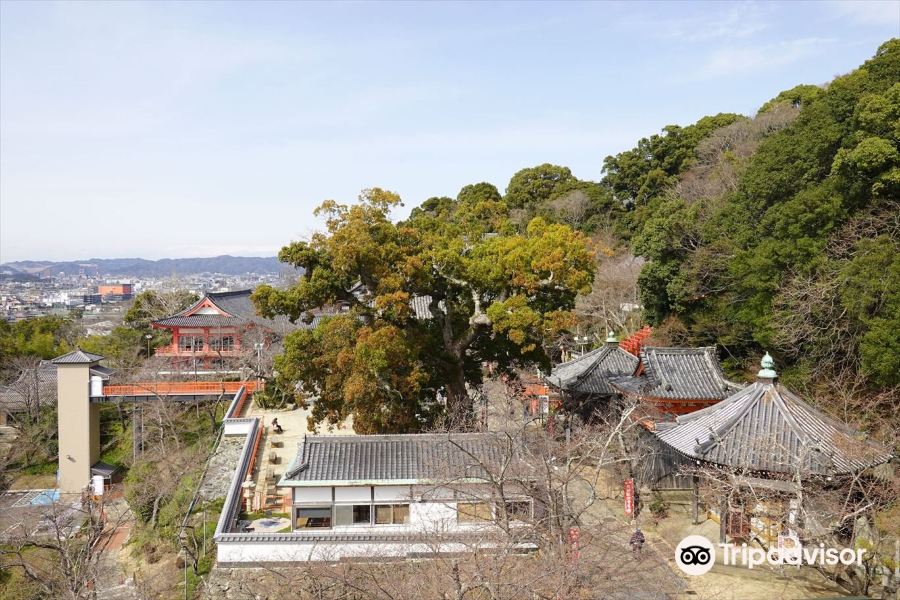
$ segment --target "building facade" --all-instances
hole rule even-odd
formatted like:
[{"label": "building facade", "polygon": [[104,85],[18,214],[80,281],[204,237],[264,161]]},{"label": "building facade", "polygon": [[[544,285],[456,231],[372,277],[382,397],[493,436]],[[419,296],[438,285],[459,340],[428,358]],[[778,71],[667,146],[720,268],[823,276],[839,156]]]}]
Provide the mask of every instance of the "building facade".
[{"label": "building facade", "polygon": [[319,317],[315,318],[311,324],[300,322],[295,325],[282,316],[272,320],[259,316],[251,300],[252,289],[235,291],[208,293],[188,308],[175,314],[152,323],[152,328],[171,331],[172,340],[169,345],[155,349],[156,356],[169,357],[173,368],[190,371],[203,370],[225,370],[236,367],[241,356],[250,357],[259,350],[255,344],[262,344],[264,348],[281,339],[283,335],[296,328],[313,326]]},{"label": "building facade", "polygon": [[292,490],[291,532],[260,535],[241,526],[239,521],[217,536],[219,563],[253,563],[352,560],[379,557],[422,557],[466,552],[477,548],[513,546],[526,553],[535,547],[517,532],[526,532],[534,514],[533,501],[526,492],[526,478],[508,477],[501,495],[489,474],[504,465],[508,473],[517,473],[515,459],[510,459],[511,448],[499,436],[489,433],[441,434],[306,436],[298,446],[298,453],[277,485]]}]

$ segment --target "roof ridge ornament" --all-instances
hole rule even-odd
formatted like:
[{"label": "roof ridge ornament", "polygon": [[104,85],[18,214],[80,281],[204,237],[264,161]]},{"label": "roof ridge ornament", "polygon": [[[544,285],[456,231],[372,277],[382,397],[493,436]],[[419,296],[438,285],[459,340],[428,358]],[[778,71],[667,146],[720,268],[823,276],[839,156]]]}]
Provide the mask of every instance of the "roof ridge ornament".
[{"label": "roof ridge ornament", "polygon": [[608,330],[607,337],[605,341],[608,343],[618,343],[618,340],[616,336],[614,331],[610,330]]},{"label": "roof ridge ornament", "polygon": [[774,365],[774,360],[767,351],[761,360],[760,365],[762,368],[758,373],[758,378],[763,379],[773,380],[777,378],[777,372],[773,369]]}]

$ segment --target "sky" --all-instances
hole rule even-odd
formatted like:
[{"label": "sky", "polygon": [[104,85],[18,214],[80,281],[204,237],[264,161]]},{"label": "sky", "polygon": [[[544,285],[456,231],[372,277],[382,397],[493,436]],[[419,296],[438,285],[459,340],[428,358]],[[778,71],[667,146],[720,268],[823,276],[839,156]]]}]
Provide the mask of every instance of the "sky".
[{"label": "sky", "polygon": [[463,185],[487,180],[503,191],[516,170],[547,162],[568,166],[579,179],[600,180],[604,156],[624,151],[668,124],[688,125],[703,116],[727,111],[751,115],[768,99],[800,83],[821,84],[862,64],[887,39],[900,36],[900,2],[676,3],[392,3],[16,2],[0,1],[0,261],[131,257],[151,258],[273,254],[291,240],[304,239],[321,225],[311,212],[324,198],[353,203],[361,189],[378,186],[400,193],[406,205],[394,215],[399,218],[430,196],[454,196]]}]

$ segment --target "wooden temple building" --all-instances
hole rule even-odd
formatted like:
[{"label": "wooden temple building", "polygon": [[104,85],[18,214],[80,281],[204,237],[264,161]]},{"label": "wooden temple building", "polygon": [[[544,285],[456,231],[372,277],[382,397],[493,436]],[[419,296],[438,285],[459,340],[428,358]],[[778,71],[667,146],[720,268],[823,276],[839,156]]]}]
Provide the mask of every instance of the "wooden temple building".
[{"label": "wooden temple building", "polygon": [[[792,511],[788,506],[791,497],[799,495],[798,482],[826,483],[841,475],[854,474],[892,459],[891,449],[869,439],[861,432],[818,411],[778,382],[772,359],[767,353],[756,381],[732,394],[717,404],[677,417],[673,423],[656,422],[654,432],[661,442],[684,459],[685,465],[713,467],[710,472],[728,473],[732,483],[739,487],[773,490],[782,494],[782,506],[721,506],[719,513],[728,515],[729,519],[720,519],[722,542],[727,534],[743,538],[753,524],[754,533],[772,540],[786,528],[783,521],[761,518],[759,514],[786,515]],[[694,519],[697,519],[697,477],[694,477]]]},{"label": "wooden temple building", "polygon": [[174,369],[195,371],[199,369],[216,371],[227,370],[238,364],[240,357],[253,356],[257,350],[256,343],[266,347],[280,340],[287,333],[298,328],[313,328],[323,315],[315,315],[309,323],[302,320],[292,323],[286,316],[280,315],[273,320],[258,315],[251,299],[252,290],[246,290],[208,293],[189,307],[175,314],[152,323],[152,328],[169,330],[172,335],[172,342],[167,346],[156,349],[156,356],[169,357]]},{"label": "wooden temple building", "polygon": [[726,379],[717,358],[715,346],[694,348],[644,347],[640,350],[640,362],[633,374],[610,378],[610,385],[624,397],[635,399],[662,415],[677,415],[686,414],[716,404],[742,387]]},{"label": "wooden temple building", "polygon": [[611,331],[603,345],[571,360],[556,365],[549,376],[545,377],[545,382],[559,394],[563,408],[586,419],[597,410],[603,408],[618,392],[610,383],[610,378],[633,375],[638,367],[640,362],[638,357],[622,348]]}]

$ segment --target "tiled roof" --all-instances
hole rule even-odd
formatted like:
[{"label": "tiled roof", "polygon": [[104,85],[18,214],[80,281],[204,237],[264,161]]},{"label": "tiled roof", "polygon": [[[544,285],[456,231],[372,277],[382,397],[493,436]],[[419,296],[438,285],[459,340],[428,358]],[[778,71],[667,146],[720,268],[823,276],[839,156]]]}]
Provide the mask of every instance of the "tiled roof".
[{"label": "tiled roof", "polygon": [[196,315],[178,316],[174,316],[159,320],[155,322],[156,325],[163,326],[198,327],[230,327],[237,326],[247,323],[246,319],[222,315],[208,314],[194,314]]},{"label": "tiled roof", "polygon": [[84,364],[96,362],[101,360],[105,357],[99,355],[85,352],[77,348],[75,351],[69,353],[53,359],[51,360],[55,364]]},{"label": "tiled roof", "polygon": [[288,468],[280,485],[314,485],[318,482],[342,482],[357,484],[369,482],[404,482],[451,481],[457,479],[477,479],[486,476],[482,465],[500,465],[509,452],[507,439],[491,433],[470,433],[466,434],[427,434],[340,436],[306,436],[299,446],[297,455]]},{"label": "tiled roof", "polygon": [[416,318],[421,320],[425,320],[433,318],[433,315],[430,309],[430,305],[432,298],[430,295],[423,295],[421,296],[414,296],[410,302],[412,308]]},{"label": "tiled roof", "polygon": [[36,367],[24,370],[15,382],[7,386],[0,387],[0,408],[10,412],[22,411],[26,409],[27,401],[26,395],[38,393],[38,402],[43,406],[55,405],[57,398],[57,366],[50,361],[41,361]]},{"label": "tiled roof", "polygon": [[556,365],[546,380],[551,385],[569,393],[607,395],[615,394],[616,390],[609,385],[609,376],[631,375],[635,370],[639,362],[638,358],[622,349],[616,343],[608,343],[600,347],[572,360]]},{"label": "tiled roof", "polygon": [[[302,318],[293,324],[286,315],[278,315],[273,320],[257,315],[256,308],[251,299],[252,289],[226,292],[210,292],[191,306],[176,314],[153,323],[159,326],[202,327],[225,327],[240,326],[252,323],[278,333],[286,333],[295,329],[313,329],[324,316],[331,313],[315,311],[312,323],[306,323]],[[207,299],[226,314],[190,314]]]},{"label": "tiled roof", "polygon": [[624,393],[649,397],[677,400],[704,399],[722,399],[742,388],[737,384],[729,381],[725,378],[717,359],[714,347],[683,348],[644,347],[641,352],[643,371],[640,376],[620,376],[609,379],[613,386]]},{"label": "tiled roof", "polygon": [[888,461],[892,454],[887,447],[867,439],[860,432],[821,413],[779,384],[761,379],[717,404],[677,418],[675,424],[658,424],[656,433],[661,440],[686,456],[716,464],[758,471],[823,475],[853,472]]}]

